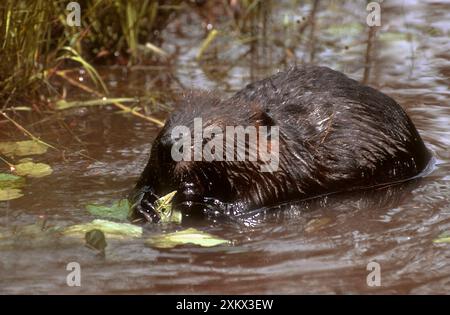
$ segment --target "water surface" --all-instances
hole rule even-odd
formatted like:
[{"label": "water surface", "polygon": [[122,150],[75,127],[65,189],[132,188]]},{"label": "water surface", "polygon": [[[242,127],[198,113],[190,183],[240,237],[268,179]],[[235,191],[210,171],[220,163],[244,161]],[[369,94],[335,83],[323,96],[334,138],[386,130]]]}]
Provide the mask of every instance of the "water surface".
[{"label": "water surface", "polygon": [[[104,259],[80,243],[61,240],[40,241],[34,238],[0,239],[0,293],[230,293],[448,293],[450,289],[450,244],[432,243],[440,234],[450,230],[450,98],[449,7],[437,1],[390,1],[383,4],[382,26],[377,33],[371,55],[368,83],[393,97],[406,109],[437,161],[433,172],[424,178],[394,188],[353,195],[331,197],[309,206],[291,205],[276,215],[248,225],[208,220],[188,224],[233,241],[233,245],[210,248],[187,246],[163,250],[146,247],[143,240],[151,235],[176,228],[146,225],[143,239],[124,241],[109,241]],[[170,67],[141,66],[130,69],[120,67],[102,68],[101,72],[115,96],[165,95],[159,102],[168,107],[184,88],[210,89],[227,96],[251,81],[282,69],[292,63],[311,62],[332,67],[360,81],[364,77],[367,31],[365,24],[365,8],[350,1],[317,10],[314,35],[306,29],[303,37],[295,39],[298,21],[312,10],[309,4],[293,10],[284,3],[273,6],[267,34],[253,46],[223,37],[217,40],[222,44],[208,62],[199,63],[194,60],[204,34],[199,17],[194,15],[181,36],[172,25],[168,27],[163,48],[169,52],[179,51]],[[133,116],[120,114],[113,108],[91,108],[48,115],[22,113],[19,117],[21,123],[35,134],[58,147],[37,158],[53,166],[54,173],[50,176],[28,181],[24,197],[0,204],[0,229],[7,232],[45,218],[50,225],[64,226],[93,220],[84,207],[90,203],[105,203],[124,197],[135,182],[146,162],[152,140],[159,130],[157,126]],[[82,287],[74,288],[66,286],[66,264],[72,261],[80,262],[82,270]],[[381,287],[373,288],[366,285],[367,263],[377,261],[381,267]],[[0,130],[1,141],[26,139],[13,126],[2,124]],[[69,89],[71,99],[87,99],[78,90]],[[291,21],[294,26],[280,27],[284,20]],[[167,114],[160,110],[156,115],[163,119]],[[189,17],[180,16],[181,24]]]}]

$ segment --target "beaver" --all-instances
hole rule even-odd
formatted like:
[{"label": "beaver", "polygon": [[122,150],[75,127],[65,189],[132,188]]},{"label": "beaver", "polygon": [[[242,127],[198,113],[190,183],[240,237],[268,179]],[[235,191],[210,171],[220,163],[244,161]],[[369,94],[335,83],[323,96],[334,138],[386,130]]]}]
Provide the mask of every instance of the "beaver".
[{"label": "beaver", "polygon": [[[429,165],[431,156],[413,123],[399,104],[390,97],[375,89],[361,84],[341,73],[326,67],[310,65],[293,67],[262,80],[249,84],[228,99],[222,100],[212,93],[202,92],[189,92],[172,113],[154,141],[149,160],[130,197],[133,206],[130,219],[156,222],[160,219],[154,209],[154,203],[159,197],[176,190],[173,205],[189,216],[217,213],[233,216],[257,209],[266,209],[286,202],[306,200],[336,193],[373,188],[382,185],[389,185],[419,176]],[[265,127],[266,133],[259,133],[254,138],[245,133],[243,141],[232,141],[231,149],[244,146],[245,158],[253,154],[253,158],[238,159],[236,152],[229,154],[216,149],[210,151],[214,158],[196,155],[194,146],[198,145],[202,150],[215,138],[217,144],[224,143],[228,149],[223,130],[230,126]],[[186,146],[177,145],[181,138],[189,140]],[[262,169],[275,159],[274,168]],[[174,158],[174,152],[183,154],[184,159]],[[272,161],[267,160],[267,152],[278,153],[271,155]],[[180,125],[187,134],[180,136]],[[200,130],[195,126],[201,121]]]}]

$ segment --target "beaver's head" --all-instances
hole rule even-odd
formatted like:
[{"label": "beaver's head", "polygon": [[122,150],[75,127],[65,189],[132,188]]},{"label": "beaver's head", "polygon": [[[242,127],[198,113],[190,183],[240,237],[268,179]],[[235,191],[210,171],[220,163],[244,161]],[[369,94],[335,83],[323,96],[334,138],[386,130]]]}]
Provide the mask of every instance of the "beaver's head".
[{"label": "beaver's head", "polygon": [[131,198],[133,209],[131,218],[133,221],[145,219],[154,222],[160,220],[154,209],[155,200],[173,191],[177,191],[173,200],[175,208],[180,209],[186,214],[194,215],[209,211],[226,211],[228,204],[240,204],[244,207],[266,205],[270,199],[286,190],[282,185],[289,185],[289,180],[279,177],[285,173],[279,171],[278,154],[279,143],[277,126],[268,113],[264,111],[256,104],[239,104],[235,102],[221,101],[208,94],[198,94],[190,93],[172,114],[154,141],[148,163],[137,184]]}]

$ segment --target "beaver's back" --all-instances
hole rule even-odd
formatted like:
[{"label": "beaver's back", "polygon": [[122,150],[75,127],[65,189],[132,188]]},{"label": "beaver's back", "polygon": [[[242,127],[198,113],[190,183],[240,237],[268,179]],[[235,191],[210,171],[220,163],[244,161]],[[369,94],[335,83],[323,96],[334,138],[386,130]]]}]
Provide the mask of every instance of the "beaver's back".
[{"label": "beaver's back", "polygon": [[321,191],[351,189],[357,187],[365,187],[407,179],[413,177],[422,172],[429,162],[430,155],[415,127],[403,109],[390,97],[370,87],[362,85],[342,74],[325,67],[310,66],[294,67],[286,72],[281,72],[263,80],[251,84],[229,99],[230,103],[240,104],[256,102],[280,129],[281,139],[293,154],[287,154],[287,150],[281,149],[281,162],[285,164],[286,172],[292,172],[302,183],[302,190]]}]

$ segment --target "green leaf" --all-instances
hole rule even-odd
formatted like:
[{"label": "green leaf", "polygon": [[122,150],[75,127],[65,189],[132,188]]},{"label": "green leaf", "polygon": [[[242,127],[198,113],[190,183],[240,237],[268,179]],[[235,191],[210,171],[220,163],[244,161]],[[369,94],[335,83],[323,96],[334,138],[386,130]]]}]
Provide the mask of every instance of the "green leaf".
[{"label": "green leaf", "polygon": [[24,186],[25,184],[25,178],[11,174],[5,173],[0,173],[0,189],[5,189],[5,188],[9,189],[14,188],[19,188]]},{"label": "green leaf", "polygon": [[22,192],[20,189],[14,188],[0,188],[0,201],[5,201],[19,198],[23,196]]},{"label": "green leaf", "polygon": [[194,228],[189,228],[184,230],[166,234],[154,236],[146,241],[146,245],[158,248],[172,248],[178,245],[192,244],[197,245],[204,247],[211,247],[223,244],[229,244],[230,241],[223,239],[218,238],[212,235],[205,232],[200,231]]},{"label": "green leaf", "polygon": [[86,231],[85,237],[86,245],[90,248],[95,249],[100,251],[104,251],[107,246],[105,235],[102,230],[96,229],[94,229],[87,232]]},{"label": "green leaf", "polygon": [[48,165],[44,163],[24,162],[26,163],[20,163],[16,165],[15,166],[15,172],[19,175],[23,176],[36,177],[34,178],[43,177],[49,175],[53,172],[52,168]]},{"label": "green leaf", "polygon": [[450,243],[450,232],[444,232],[443,234],[439,235],[440,236],[436,239],[432,241],[435,243]]},{"label": "green leaf", "polygon": [[182,220],[182,216],[181,212],[174,210],[172,206],[172,200],[175,195],[177,191],[171,191],[173,192],[169,193],[155,201],[155,212],[159,215],[161,224],[162,223],[168,223],[172,222],[180,224]]},{"label": "green leaf", "polygon": [[121,220],[126,220],[130,207],[129,203],[127,199],[123,199],[116,201],[110,206],[98,205],[94,205],[96,204],[86,206],[87,209],[92,215],[101,217],[114,219]]},{"label": "green leaf", "polygon": [[34,140],[24,140],[26,141],[8,142],[0,142],[0,153],[10,157],[17,156],[21,156],[41,154],[45,153],[49,147],[42,143]]},{"label": "green leaf", "polygon": [[75,225],[68,227],[63,230],[63,234],[70,236],[79,237],[83,238],[87,232],[92,230],[97,229],[103,232],[108,238],[121,239],[125,239],[135,237],[140,237],[142,234],[142,227],[141,227],[126,223],[118,223],[106,220],[96,219],[89,223]]}]

